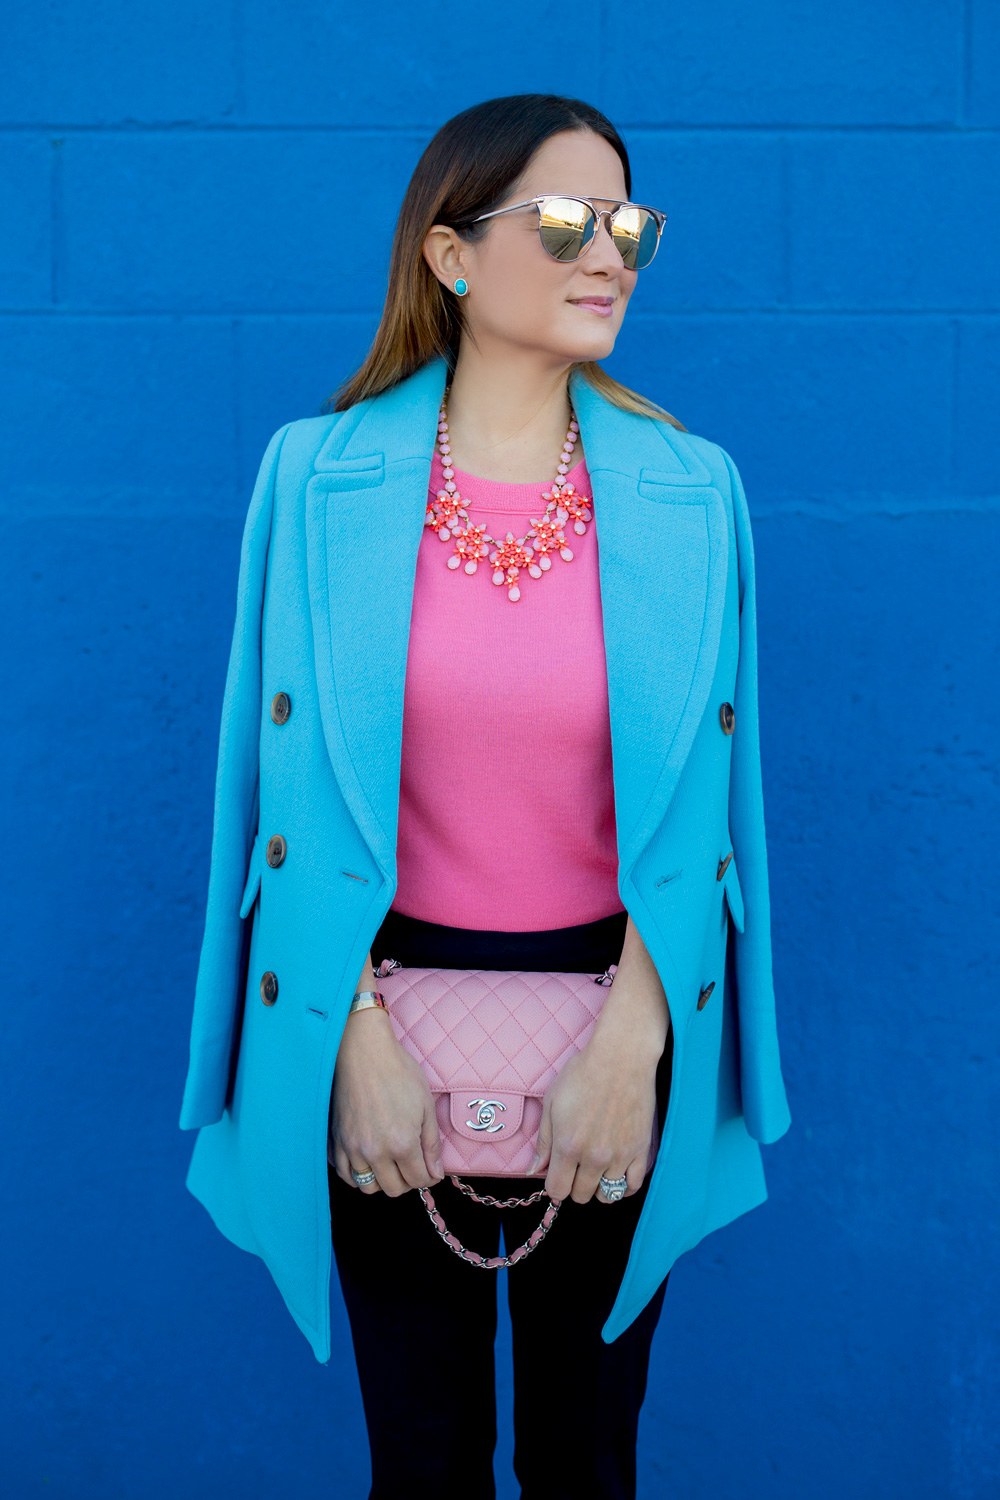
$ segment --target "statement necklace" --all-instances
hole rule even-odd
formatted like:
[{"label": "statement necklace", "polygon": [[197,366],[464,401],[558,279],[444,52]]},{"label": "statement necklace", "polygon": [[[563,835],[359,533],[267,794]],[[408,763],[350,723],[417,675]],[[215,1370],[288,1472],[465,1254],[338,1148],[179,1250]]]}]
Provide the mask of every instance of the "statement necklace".
[{"label": "statement necklace", "polygon": [[575,533],[582,536],[591,517],[590,502],[576,492],[573,484],[565,480],[580,430],[573,411],[554,481],[541,497],[546,503],[542,518],[531,518],[531,528],[519,539],[510,531],[503,540],[490,535],[484,525],[472,525],[457,489],[452,463],[446,405],[443,400],[439,416],[437,444],[442,463],[445,486],[429,504],[425,524],[435,530],[442,541],[455,543],[446,565],[454,571],[464,564],[466,574],[476,574],[480,560],[487,558],[493,569],[492,580],[495,585],[507,585],[507,598],[516,603],[520,597],[521,572],[539,580],[552,566],[552,553],[557,553],[566,562],[573,560],[574,553],[566,543],[564,528],[571,519]]}]

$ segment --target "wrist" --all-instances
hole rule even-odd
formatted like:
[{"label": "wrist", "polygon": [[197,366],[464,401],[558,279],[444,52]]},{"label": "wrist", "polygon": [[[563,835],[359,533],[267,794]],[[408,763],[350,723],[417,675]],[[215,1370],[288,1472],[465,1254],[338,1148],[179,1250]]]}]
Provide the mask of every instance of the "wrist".
[{"label": "wrist", "polygon": [[384,997],[378,990],[363,990],[355,993],[348,1011],[348,1021],[352,1016],[381,1014],[388,1020],[389,1013]]},{"label": "wrist", "polygon": [[362,989],[355,992],[350,1005],[348,1014],[353,1014],[366,1009],[388,1009],[383,993],[375,989]]},{"label": "wrist", "polygon": [[658,994],[642,988],[627,991],[624,985],[615,996],[614,991],[619,983],[618,976],[599,1015],[591,1038],[596,1050],[606,1048],[620,1053],[642,1065],[655,1067],[665,1048],[671,1025],[669,1009],[661,986]]}]

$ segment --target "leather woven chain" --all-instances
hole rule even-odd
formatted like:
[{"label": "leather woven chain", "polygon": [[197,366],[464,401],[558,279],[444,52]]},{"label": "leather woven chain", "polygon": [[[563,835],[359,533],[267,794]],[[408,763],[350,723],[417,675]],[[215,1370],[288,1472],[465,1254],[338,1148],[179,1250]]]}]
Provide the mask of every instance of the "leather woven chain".
[{"label": "leather woven chain", "polygon": [[[540,1223],[524,1243],[505,1256],[486,1257],[463,1246],[456,1236],[449,1231],[429,1189],[419,1189],[420,1196],[435,1229],[450,1250],[468,1263],[479,1268],[498,1270],[517,1264],[542,1242],[557,1217],[562,1202],[552,1199]],[[497,1199],[488,1195],[478,1195],[454,1175],[449,1178],[456,1188],[474,1201],[496,1207],[529,1206],[548,1194],[541,1188],[526,1198]]]}]

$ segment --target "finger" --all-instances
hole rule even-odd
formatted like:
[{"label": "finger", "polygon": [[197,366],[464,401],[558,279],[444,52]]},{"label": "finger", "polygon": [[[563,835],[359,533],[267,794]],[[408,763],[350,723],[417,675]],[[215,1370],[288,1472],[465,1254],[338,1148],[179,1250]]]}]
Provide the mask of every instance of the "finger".
[{"label": "finger", "polygon": [[406,1187],[416,1189],[428,1187],[438,1180],[428,1168],[419,1140],[410,1151],[395,1158],[395,1166]]},{"label": "finger", "polygon": [[421,1131],[421,1147],[426,1168],[432,1180],[440,1181],[443,1177],[442,1154],[442,1146],[435,1108],[432,1102],[425,1110]]},{"label": "finger", "polygon": [[552,1133],[551,1109],[547,1096],[543,1101],[542,1113],[536,1145],[536,1151],[534,1159],[528,1170],[528,1175],[533,1175],[544,1168],[549,1161],[551,1153]]},{"label": "finger", "polygon": [[613,1175],[608,1167],[603,1167],[590,1159],[579,1163],[571,1191],[572,1200],[579,1203],[588,1202],[596,1196],[600,1196],[600,1201],[605,1201],[600,1191],[600,1178],[605,1172],[609,1177]]},{"label": "finger", "polygon": [[[548,1169],[545,1182],[545,1189],[551,1198],[561,1201],[570,1196],[575,1196],[574,1187],[580,1167],[578,1153],[562,1148],[558,1140],[553,1140]],[[586,1201],[582,1197],[576,1201]]]},{"label": "finger", "polygon": [[397,1161],[391,1158],[386,1158],[372,1164],[377,1174],[377,1180],[383,1192],[390,1197],[397,1197],[410,1190],[410,1185],[401,1174]]},{"label": "finger", "polygon": [[356,1183],[350,1174],[352,1170],[364,1175],[374,1168],[366,1162],[362,1156],[354,1155],[349,1160],[348,1169],[349,1179],[354,1187],[358,1187],[362,1193],[371,1195],[381,1191],[380,1180],[376,1175],[376,1180],[369,1184],[362,1186]]},{"label": "finger", "polygon": [[625,1174],[629,1183],[624,1197],[630,1197],[640,1190],[646,1176],[646,1163],[648,1156],[648,1152],[643,1152],[630,1163]]},{"label": "finger", "polygon": [[[610,1182],[618,1181],[618,1178],[625,1178],[625,1190],[621,1197],[628,1197],[628,1173],[618,1171],[618,1167],[606,1167],[600,1178],[606,1178]],[[594,1196],[598,1203],[621,1203],[621,1199],[609,1199],[601,1186],[601,1179],[597,1178],[597,1187]]]},{"label": "finger", "polygon": [[595,1195],[598,1201],[604,1204],[612,1205],[635,1192],[641,1184],[641,1174],[637,1182],[635,1181],[634,1162],[625,1169],[610,1165],[602,1171],[601,1176],[611,1181],[620,1180],[623,1176],[626,1180],[626,1187],[622,1198],[607,1198],[599,1179]]},{"label": "finger", "polygon": [[331,1136],[328,1140],[328,1158],[335,1169],[337,1176],[354,1188],[356,1186],[350,1172],[350,1161],[346,1150],[335,1140]]}]

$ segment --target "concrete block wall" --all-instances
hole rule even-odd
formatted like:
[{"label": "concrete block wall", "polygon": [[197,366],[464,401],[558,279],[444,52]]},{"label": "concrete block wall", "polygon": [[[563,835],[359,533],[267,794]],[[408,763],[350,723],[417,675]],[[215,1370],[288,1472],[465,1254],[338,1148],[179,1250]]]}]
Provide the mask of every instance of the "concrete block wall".
[{"label": "concrete block wall", "polygon": [[[442,0],[354,8],[331,0],[96,0],[88,6],[8,0],[0,93],[0,504],[5,608],[7,844],[3,921],[7,1298],[0,1445],[11,1500],[367,1494],[361,1414],[342,1311],[340,1361],[318,1368],[259,1264],[222,1241],[182,1185],[192,1139],[176,1130],[208,867],[214,761],[243,517],[266,439],[287,419],[312,414],[364,353],[381,306],[392,223],[410,171],[437,125],[477,98],[543,88],[591,99],[622,128],[633,156],[636,193],[670,214],[658,261],[642,276],[610,368],[734,456],[755,518],[762,658],[762,725],[780,1027],[794,1126],[765,1156],[770,1201],[684,1256],[672,1276],[642,1422],[640,1495],[751,1500],[988,1500],[1000,1479],[997,1321],[997,737],[1000,325],[1000,9],[994,0],[669,5],[504,0],[481,10]],[[514,1495],[506,1427],[496,1465],[501,1500]],[[509,1366],[500,1354],[502,1407],[509,1412]]]}]

